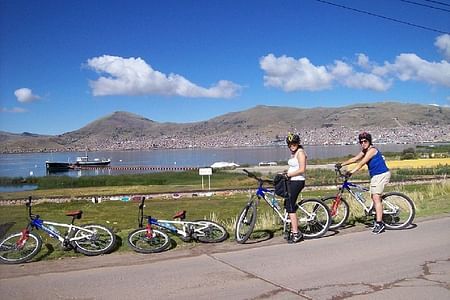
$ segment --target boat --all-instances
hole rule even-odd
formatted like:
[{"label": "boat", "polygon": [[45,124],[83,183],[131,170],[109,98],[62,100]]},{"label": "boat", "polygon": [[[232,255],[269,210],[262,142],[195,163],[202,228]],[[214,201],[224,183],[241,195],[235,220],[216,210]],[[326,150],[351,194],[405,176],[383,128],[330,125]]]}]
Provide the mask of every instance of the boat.
[{"label": "boat", "polygon": [[277,166],[277,163],[272,161],[273,162],[267,162],[263,161],[265,162],[259,162],[259,164],[257,164],[261,167],[262,166]]},{"label": "boat", "polygon": [[49,171],[64,171],[68,170],[72,168],[71,166],[72,164],[68,162],[56,162],[46,161],[46,169]]},{"label": "boat", "polygon": [[73,168],[80,167],[86,166],[87,167],[94,166],[106,166],[110,164],[111,160],[109,159],[99,159],[97,158],[93,160],[89,160],[88,156],[83,156],[81,157],[77,157],[76,161],[73,163],[72,164]]},{"label": "boat", "polygon": [[85,167],[97,167],[108,166],[112,160],[108,159],[99,159],[97,158],[93,160],[89,160],[88,156],[87,155],[85,156],[77,157],[76,161],[74,162],[58,162],[46,161],[46,167],[47,171],[52,172],[66,171],[72,169],[79,169]]},{"label": "boat", "polygon": [[214,162],[210,167],[214,169],[218,169],[222,168],[223,169],[225,168],[230,169],[234,169],[239,166],[238,164],[230,162]]}]

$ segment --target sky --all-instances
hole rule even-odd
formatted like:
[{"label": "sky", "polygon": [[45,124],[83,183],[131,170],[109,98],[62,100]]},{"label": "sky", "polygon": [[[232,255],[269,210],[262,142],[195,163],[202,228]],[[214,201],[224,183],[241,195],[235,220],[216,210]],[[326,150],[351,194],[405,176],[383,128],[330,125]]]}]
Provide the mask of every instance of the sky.
[{"label": "sky", "polygon": [[231,112],[242,111],[260,105],[306,108],[347,106],[351,104],[390,101],[431,105],[450,106],[450,1],[409,0],[330,0],[238,1],[208,0],[120,1],[0,0],[0,131],[15,133],[26,132],[55,135],[80,129],[91,122],[117,111],[127,111],[158,122],[185,123],[203,121]]}]

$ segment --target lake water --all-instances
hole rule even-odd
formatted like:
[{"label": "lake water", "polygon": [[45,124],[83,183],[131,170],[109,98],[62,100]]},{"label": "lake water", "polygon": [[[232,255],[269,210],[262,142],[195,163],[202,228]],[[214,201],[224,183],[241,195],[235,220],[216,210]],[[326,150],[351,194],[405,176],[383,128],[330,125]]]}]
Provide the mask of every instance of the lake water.
[{"label": "lake water", "polygon": [[[257,148],[237,148],[215,149],[183,149],[165,150],[133,151],[93,152],[89,154],[90,159],[99,158],[111,158],[111,166],[133,166],[184,167],[207,167],[218,161],[233,162],[241,165],[246,164],[255,165],[262,161],[278,161],[287,160],[289,156],[288,147],[259,147]],[[65,152],[61,153],[37,153],[15,154],[0,154],[0,177],[23,177],[52,175],[46,173],[45,161],[74,162],[78,156],[84,156],[85,152]],[[339,157],[355,154],[360,150],[359,145],[346,145],[334,146],[304,146],[309,159],[317,159]],[[73,170],[56,174],[60,175],[79,176],[107,174],[111,175],[131,172],[110,169],[106,168],[101,170]],[[407,148],[415,147],[415,145],[393,144],[391,145],[376,145],[383,152],[400,152]]]}]

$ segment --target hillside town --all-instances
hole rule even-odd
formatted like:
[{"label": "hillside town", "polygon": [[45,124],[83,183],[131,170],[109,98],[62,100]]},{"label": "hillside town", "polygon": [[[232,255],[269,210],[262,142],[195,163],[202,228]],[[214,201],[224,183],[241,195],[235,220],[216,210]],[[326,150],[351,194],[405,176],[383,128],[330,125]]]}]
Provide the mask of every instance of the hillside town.
[{"label": "hillside town", "polygon": [[[107,139],[102,141],[96,140],[85,142],[83,150],[87,147],[90,151],[105,150],[132,150],[157,149],[211,148],[254,147],[284,145],[284,138],[287,132],[279,132],[275,134],[271,132],[264,133],[258,132],[247,131],[239,135],[232,133],[223,132],[212,136],[193,136],[181,135],[163,136],[151,139],[144,137],[122,140],[111,140]],[[413,144],[443,142],[450,142],[450,125],[442,126],[433,126],[417,126],[390,128],[373,127],[364,129],[372,134],[374,138],[374,142],[380,144]],[[357,143],[356,137],[361,130],[345,128],[318,128],[316,129],[293,129],[300,134],[303,144],[308,145],[346,145]],[[80,149],[70,148],[71,152]]]}]

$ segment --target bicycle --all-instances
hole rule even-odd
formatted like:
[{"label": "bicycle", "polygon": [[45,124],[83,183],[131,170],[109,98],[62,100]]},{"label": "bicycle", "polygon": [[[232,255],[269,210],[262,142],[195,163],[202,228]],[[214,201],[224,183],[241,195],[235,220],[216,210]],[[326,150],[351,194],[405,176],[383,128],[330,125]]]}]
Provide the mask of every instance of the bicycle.
[{"label": "bicycle", "polygon": [[[283,223],[283,234],[286,239],[289,234],[291,222],[288,214],[285,209],[280,207],[279,200],[275,194],[274,190],[263,187],[265,183],[273,185],[273,180],[261,179],[254,174],[244,169],[247,176],[258,181],[258,187],[256,191],[251,194],[248,202],[238,217],[235,228],[235,234],[236,242],[241,244],[246,242],[249,238],[253,231],[257,220],[257,208],[261,199],[265,201],[280,219]],[[327,232],[331,222],[331,216],[328,208],[320,199],[304,199],[297,203],[298,207],[298,215],[299,229],[305,238],[318,238],[322,236]]]},{"label": "bicycle", "polygon": [[[81,219],[83,212],[80,210],[66,213],[66,216],[72,217],[71,224],[66,224],[42,220],[40,216],[32,213],[32,197],[30,196],[26,203],[28,211],[29,222],[26,228],[19,232],[10,235],[0,242],[0,262],[7,264],[17,264],[26,262],[30,260],[40,252],[43,243],[40,235],[31,231],[34,229],[41,230],[52,238],[57,239],[65,250],[74,250],[88,256],[93,256],[107,253],[114,248],[116,241],[116,237],[112,230],[102,225],[96,224],[74,225],[75,219]],[[63,235],[55,227],[68,229]]]},{"label": "bicycle", "polygon": [[[343,178],[344,180],[336,195],[322,198],[322,201],[329,206],[331,212],[332,222],[330,229],[334,229],[345,225],[349,217],[350,211],[348,202],[343,198],[343,193],[347,191],[352,197],[363,209],[366,217],[371,216],[375,216],[375,211],[373,201],[370,201],[370,205],[366,205],[366,200],[362,194],[363,192],[367,192],[370,190],[363,186],[350,182],[348,177],[343,174],[340,167],[335,167],[335,171],[338,177]],[[390,192],[382,194],[383,216],[383,221],[387,229],[396,230],[405,228],[411,224],[415,216],[415,206],[413,201],[407,196],[399,192]]]},{"label": "bicycle", "polygon": [[[159,220],[149,216],[144,216],[145,199],[143,196],[141,202],[138,208],[138,229],[133,230],[128,236],[127,240],[130,247],[135,251],[139,253],[157,253],[165,250],[171,245],[171,241],[169,237],[165,232],[177,235],[183,241],[188,242],[193,240],[205,243],[216,243],[221,242],[227,239],[228,233],[224,227],[212,221],[207,220],[185,221],[186,215],[185,210],[179,212],[173,216],[173,220]],[[145,228],[143,224],[144,217],[148,220]]]}]

